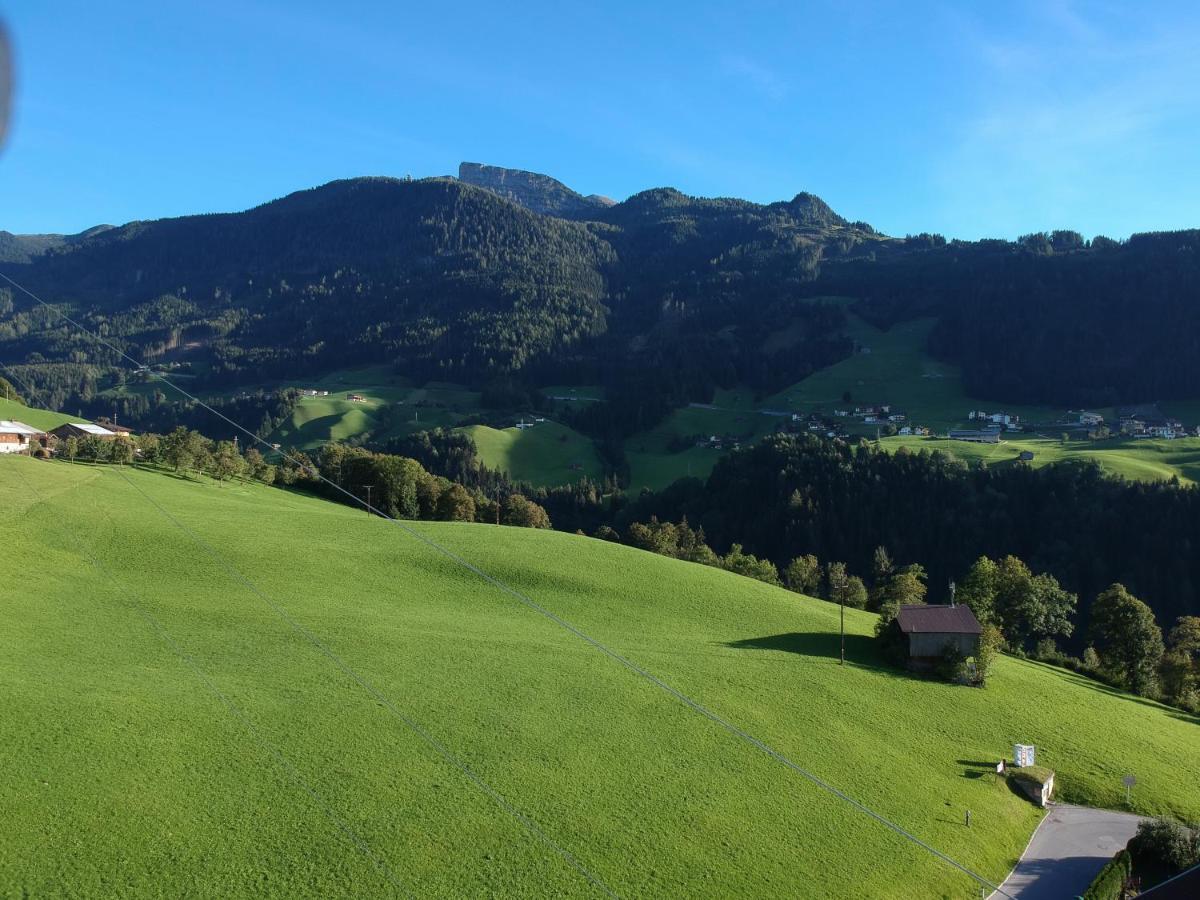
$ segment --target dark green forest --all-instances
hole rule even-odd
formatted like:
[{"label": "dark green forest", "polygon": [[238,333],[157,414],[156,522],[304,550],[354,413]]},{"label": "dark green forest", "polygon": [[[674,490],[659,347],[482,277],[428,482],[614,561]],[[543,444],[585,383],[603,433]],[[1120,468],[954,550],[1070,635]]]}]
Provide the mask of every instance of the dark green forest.
[{"label": "dark green forest", "polygon": [[[735,199],[694,198],[668,188],[645,191],[613,206],[587,202],[569,220],[522,207],[519,192],[501,193],[448,178],[420,180],[365,178],[330,183],[244,212],[134,223],[67,236],[0,236],[3,270],[144,362],[191,376],[199,389],[316,375],[352,364],[389,362],[401,375],[463,382],[481,390],[497,383],[600,383],[618,400],[575,424],[599,439],[617,439],[656,421],[681,402],[709,400],[714,389],[740,382],[768,394],[851,352],[837,307],[814,304],[815,297],[848,296],[856,312],[882,328],[920,315],[937,317],[928,350],[961,366],[967,391],[980,398],[1076,406],[1200,397],[1200,232],[1141,234],[1122,242],[1065,231],[1028,235],[1017,241],[949,241],[935,234],[889,239],[862,222],[848,222],[810,193],[768,206]],[[115,359],[18,292],[0,289],[0,356],[65,408],[77,407],[120,378]],[[790,328],[798,338],[786,348],[769,349],[768,336]]]},{"label": "dark green forest", "polygon": [[[404,375],[463,382],[482,389],[497,380],[578,380],[619,385],[633,379],[640,394],[654,393],[653,409],[663,411],[681,398],[699,399],[733,378],[773,388],[850,350],[835,313],[810,311],[804,289],[820,271],[820,262],[885,242],[867,226],[846,224],[814,196],[765,207],[739,200],[697,200],[670,190],[647,191],[612,207],[596,206],[598,221],[578,222],[537,214],[486,189],[447,179],[415,181],[375,178],[336,182],[240,213],[134,223],[45,247],[26,261],[9,262],[3,270],[140,360],[194,377],[197,388],[219,388],[277,378],[312,375],[353,364],[388,362]],[[0,357],[69,409],[117,379],[116,360],[22,294],[0,291]],[[789,352],[763,353],[763,335],[798,320],[804,324],[798,347]],[[653,370],[661,382],[639,377]]]}]

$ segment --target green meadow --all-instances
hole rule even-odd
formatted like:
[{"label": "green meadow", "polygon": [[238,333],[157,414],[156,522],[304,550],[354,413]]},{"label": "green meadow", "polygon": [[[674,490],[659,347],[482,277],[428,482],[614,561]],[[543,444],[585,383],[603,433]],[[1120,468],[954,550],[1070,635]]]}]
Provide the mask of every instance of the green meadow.
[{"label": "green meadow", "polygon": [[[270,437],[271,441],[310,451],[330,441],[346,441],[369,433],[377,440],[399,437],[417,431],[440,427],[452,427],[479,408],[479,394],[456,384],[430,382],[420,385],[393,373],[385,365],[337,372],[321,378],[279,386],[329,391],[329,396],[301,397],[289,420],[280,425]],[[365,398],[360,401],[349,400],[351,393]]]},{"label": "green meadow", "polygon": [[[815,411],[831,414],[835,408],[845,407],[844,394],[850,393],[849,406],[877,403],[890,403],[910,416],[908,421],[942,432],[965,422],[971,408],[1002,409],[1031,421],[1054,421],[1066,411],[1039,406],[1004,404],[970,399],[964,390],[958,368],[933,359],[925,350],[935,320],[926,318],[899,323],[886,331],[878,329],[852,313],[847,313],[848,324],[846,332],[862,350],[845,359],[762,401],[765,407],[777,406],[807,412]],[[874,426],[862,429],[874,433]]]},{"label": "green meadow", "polygon": [[0,420],[15,420],[31,426],[38,429],[49,430],[69,422],[83,422],[88,421],[80,417],[29,407],[12,400],[0,398]]},{"label": "green meadow", "polygon": [[905,448],[911,451],[940,451],[968,461],[980,461],[987,465],[1016,465],[1022,452],[1031,452],[1035,456],[1027,463],[1035,467],[1070,461],[1094,460],[1109,474],[1139,481],[1162,481],[1178,478],[1182,484],[1200,483],[1200,437],[1170,440],[1120,438],[1098,441],[1080,440],[1064,441],[1033,436],[1008,438],[997,444],[979,444],[932,437],[896,437],[882,438],[879,445],[891,451]]},{"label": "green meadow", "polygon": [[[717,460],[736,443],[749,443],[771,432],[783,422],[790,422],[790,417],[764,415],[759,409],[770,404],[758,403],[749,389],[717,390],[711,404],[693,405],[675,410],[660,425],[627,439],[625,447],[630,466],[630,487],[635,490],[645,487],[659,490],[681,477],[707,477]],[[670,450],[672,441],[694,438],[722,438],[722,448],[718,449],[689,442],[687,448],[674,451]]]},{"label": "green meadow", "polygon": [[[0,628],[0,822],[0,896],[390,897],[593,896],[598,890],[393,713],[403,714],[620,897],[978,897],[969,879],[679,702],[591,646],[385,520],[279,488],[183,479],[166,473],[0,457],[0,592],[5,627]],[[1017,741],[1036,743],[1041,764],[1056,769],[1064,800],[1115,807],[1123,803],[1122,775],[1136,774],[1135,809],[1200,817],[1200,785],[1187,768],[1200,754],[1200,721],[1047,666],[1002,658],[986,690],[915,679],[881,665],[869,638],[874,616],[848,610],[848,664],[838,665],[838,608],[728,573],[574,535],[481,525],[419,522],[408,526],[461,555],[934,846],[998,883],[1020,854],[1041,814],[989,772]],[[242,575],[378,692],[374,697],[245,585]],[[154,506],[147,496],[217,551],[212,556]]]},{"label": "green meadow", "polygon": [[524,429],[514,427],[499,429],[484,425],[465,426],[459,430],[469,435],[475,442],[480,460],[491,468],[507,472],[513,479],[541,486],[564,484],[586,477],[598,481],[603,479],[603,467],[596,453],[594,443],[574,430],[555,422],[545,421]]}]

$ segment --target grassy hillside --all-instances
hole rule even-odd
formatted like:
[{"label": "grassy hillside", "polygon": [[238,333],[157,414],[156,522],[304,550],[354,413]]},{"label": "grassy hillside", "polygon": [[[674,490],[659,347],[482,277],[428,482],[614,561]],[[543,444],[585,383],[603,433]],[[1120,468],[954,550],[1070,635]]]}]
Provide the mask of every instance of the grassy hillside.
[{"label": "grassy hillside", "polygon": [[[756,403],[752,392],[745,388],[738,390],[717,390],[711,404],[695,404],[675,411],[654,428],[633,436],[626,441],[626,452],[630,465],[630,487],[635,490],[645,487],[660,489],[685,476],[705,478],[721,456],[739,441],[752,441],[770,432],[788,418],[761,414],[758,409],[766,404]],[[674,453],[669,449],[673,439],[688,439],[696,436],[722,438],[721,449],[691,445]]]},{"label": "grassy hillside", "polygon": [[88,421],[78,416],[72,416],[61,413],[29,407],[11,400],[0,398],[0,419],[19,421],[38,429],[49,430],[68,422],[77,422]]},{"label": "grassy hillside", "polygon": [[[0,571],[6,627],[0,630],[0,743],[1,895],[281,897],[385,895],[392,886],[133,609],[140,603],[318,795],[419,896],[586,896],[590,885],[443,760],[150,504],[138,487],[216,547],[278,604],[621,896],[977,897],[978,889],[955,872],[719,728],[592,648],[387,523],[344,507],[261,486],[196,483],[161,475],[16,458],[0,458]],[[1067,799],[1115,806],[1122,799],[1121,775],[1135,773],[1137,809],[1200,816],[1200,785],[1182,770],[1200,751],[1200,723],[1045,666],[1004,659],[985,691],[915,680],[880,666],[868,638],[873,616],[848,612],[850,664],[837,665],[837,608],[733,575],[567,534],[473,525],[414,523],[414,527],[454,549],[933,844],[1000,881],[1039,820],[1037,812],[984,772],[1018,740],[1037,743],[1040,762],[1056,769]],[[104,562],[96,570],[79,545]]]},{"label": "grassy hillside", "polygon": [[[754,440],[771,431],[785,419],[763,414],[762,410],[832,413],[834,409],[859,404],[887,402],[908,416],[908,422],[932,428],[936,434],[969,424],[968,413],[973,408],[1010,412],[1038,425],[1038,434],[1019,434],[999,445],[980,445],[932,437],[893,437],[882,440],[885,448],[936,449],[966,460],[982,460],[990,464],[1014,462],[1022,450],[1034,451],[1036,466],[1072,459],[1093,458],[1109,473],[1135,480],[1166,480],[1176,476],[1186,483],[1200,480],[1200,439],[1074,441],[1063,445],[1059,439],[1063,427],[1054,425],[1067,413],[1065,409],[974,400],[965,393],[958,368],[932,359],[925,350],[933,319],[917,319],[883,331],[849,313],[847,332],[865,352],[859,352],[771,396],[756,401],[749,389],[718,391],[711,405],[678,409],[660,425],[627,441],[626,448],[631,468],[631,487],[661,488],[688,474],[704,478],[731,444],[728,440],[720,450],[695,446],[674,454],[667,449],[672,437],[705,434]],[[1166,411],[1191,423],[1200,421],[1200,405],[1177,403],[1163,405]],[[842,419],[850,434],[874,438],[877,428]],[[1111,407],[1096,410],[1115,422]],[[841,399],[846,392],[853,398],[848,403]],[[783,332],[775,339],[787,342]]]},{"label": "grassy hillside", "polygon": [[763,405],[830,413],[835,407],[844,406],[843,393],[850,392],[852,404],[889,402],[909,415],[911,421],[943,432],[965,421],[971,407],[1000,408],[1034,421],[1052,421],[1065,412],[1048,407],[1004,404],[973,400],[965,393],[958,368],[938,361],[929,356],[925,348],[935,320],[927,318],[901,322],[885,332],[849,312],[847,333],[862,350],[767,399]]},{"label": "grassy hillside", "polygon": [[[319,379],[270,385],[266,387],[290,387],[330,391],[327,397],[301,397],[292,416],[273,433],[271,441],[312,451],[328,441],[344,441],[371,432],[379,440],[436,427],[453,427],[467,414],[477,411],[479,395],[459,385],[433,382],[418,386],[410,380],[396,375],[385,365],[333,372]],[[361,394],[365,401],[349,401],[348,394]]]},{"label": "grassy hillside", "polygon": [[570,428],[554,422],[543,422],[526,429],[510,428],[498,429],[483,425],[468,426],[460,429],[472,437],[475,442],[480,460],[489,467],[507,472],[512,478],[538,485],[555,485],[576,481],[585,476],[598,480],[603,479],[603,468],[592,441]]},{"label": "grassy hillside", "polygon": [[1088,459],[1097,461],[1105,471],[1131,480],[1160,481],[1178,477],[1183,484],[1200,482],[1200,438],[1168,440],[1116,439],[1095,442],[1080,440],[1064,443],[1059,440],[1023,436],[1005,440],[998,444],[977,444],[932,437],[885,437],[880,444],[885,448],[893,451],[902,447],[912,450],[940,450],[962,459],[983,462],[988,465],[1014,465],[1022,451],[1032,452],[1035,456],[1029,463],[1036,467],[1064,461]]}]

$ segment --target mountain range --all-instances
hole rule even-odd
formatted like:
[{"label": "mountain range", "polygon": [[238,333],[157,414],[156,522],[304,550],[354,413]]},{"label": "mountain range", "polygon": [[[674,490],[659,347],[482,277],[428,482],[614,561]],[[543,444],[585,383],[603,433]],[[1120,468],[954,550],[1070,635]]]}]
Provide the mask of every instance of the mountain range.
[{"label": "mountain range", "polygon": [[[895,238],[840,216],[813,193],[770,204],[692,197],[667,187],[643,191],[619,203],[580,194],[545,175],[464,162],[458,178],[362,178],[334,182],[240,212],[100,226],[77,235],[0,236],[0,260],[8,274],[73,312],[148,363],[169,362],[216,386],[321,372],[355,362],[389,362],[403,373],[483,385],[499,381],[567,380],[604,383],[651,408],[628,414],[643,423],[671,403],[707,399],[715,387],[744,382],[759,392],[778,388],[855,349],[841,336],[845,303],[824,303],[822,297],[849,297],[853,311],[880,327],[922,315],[936,318],[929,351],[962,367],[965,382],[976,397],[1083,405],[1200,396],[1200,232],[1136,235],[1124,243],[1060,230],[1007,241],[962,242],[927,234]],[[30,366],[61,394],[85,390],[88,373],[68,369],[73,362],[112,363],[21,296],[0,291],[0,358]]]}]

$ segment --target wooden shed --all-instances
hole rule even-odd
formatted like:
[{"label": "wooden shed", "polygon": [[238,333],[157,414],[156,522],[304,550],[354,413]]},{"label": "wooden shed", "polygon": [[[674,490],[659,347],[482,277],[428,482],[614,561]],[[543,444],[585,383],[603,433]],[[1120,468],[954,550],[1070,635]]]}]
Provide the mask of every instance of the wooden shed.
[{"label": "wooden shed", "polygon": [[895,623],[904,639],[907,650],[908,668],[916,670],[929,670],[937,666],[947,646],[955,647],[964,657],[976,657],[979,651],[982,627],[969,607],[958,605],[919,605],[902,605]]}]

